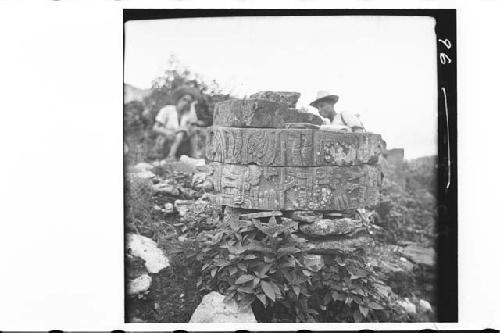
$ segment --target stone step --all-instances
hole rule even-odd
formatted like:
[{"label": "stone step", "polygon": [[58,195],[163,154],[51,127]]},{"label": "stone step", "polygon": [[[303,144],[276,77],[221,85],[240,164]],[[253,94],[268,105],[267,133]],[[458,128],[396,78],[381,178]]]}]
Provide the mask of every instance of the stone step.
[{"label": "stone step", "polygon": [[284,128],[286,123],[310,123],[320,125],[324,122],[321,117],[310,113],[302,113],[295,109],[289,108],[287,104],[263,99],[235,99],[217,103],[214,108],[213,127],[227,126],[228,127],[234,127],[273,128]]},{"label": "stone step", "polygon": [[377,166],[366,165],[349,167],[328,166],[316,167],[263,167],[255,165],[236,165],[212,163],[214,188],[217,194],[215,199],[218,204],[247,209],[274,210],[319,210],[324,211],[354,209],[378,204],[381,184],[381,173]]},{"label": "stone step", "polygon": [[362,133],[339,133],[309,129],[275,129],[253,128],[215,127],[210,131],[206,152],[206,159],[210,161],[233,164],[255,164],[265,166],[312,166],[333,165],[346,166],[350,165],[375,164],[381,152],[382,141],[380,134]]}]

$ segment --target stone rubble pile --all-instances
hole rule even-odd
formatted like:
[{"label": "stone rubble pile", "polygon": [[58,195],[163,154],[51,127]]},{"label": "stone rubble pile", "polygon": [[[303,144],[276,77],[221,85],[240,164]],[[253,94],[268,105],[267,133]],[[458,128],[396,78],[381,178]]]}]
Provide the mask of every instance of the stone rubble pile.
[{"label": "stone rubble pile", "polygon": [[206,158],[211,168],[216,203],[225,208],[225,217],[244,219],[258,218],[265,222],[272,214],[280,222],[291,220],[298,224],[296,234],[308,240],[312,247],[310,254],[323,255],[338,251],[350,252],[370,244],[371,238],[366,228],[368,221],[365,209],[378,204],[382,177],[377,161],[382,149],[381,135],[369,133],[340,133],[313,129],[310,125],[322,125],[322,119],[317,115],[299,112],[295,107],[300,94],[292,92],[273,92],[267,91],[254,94],[248,99],[235,99],[217,103],[214,112],[213,128],[209,134]]},{"label": "stone rubble pile", "polygon": [[136,234],[127,234],[127,255],[126,253],[128,276],[127,293],[129,296],[140,295],[147,292],[152,283],[152,278],[149,274],[156,274],[166,267],[170,266],[170,262],[163,252],[154,241],[149,238]]}]

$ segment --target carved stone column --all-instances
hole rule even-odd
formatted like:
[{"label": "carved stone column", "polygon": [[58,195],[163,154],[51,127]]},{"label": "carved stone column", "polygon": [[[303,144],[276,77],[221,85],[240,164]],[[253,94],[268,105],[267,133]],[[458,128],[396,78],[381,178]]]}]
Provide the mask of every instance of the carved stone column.
[{"label": "carved stone column", "polygon": [[370,237],[365,233],[359,231],[367,221],[356,211],[378,205],[382,175],[377,163],[382,150],[383,140],[379,134],[365,133],[337,133],[315,129],[290,128],[286,124],[303,123],[321,126],[322,120],[319,116],[300,112],[294,108],[300,94],[291,92],[271,92],[267,91],[254,94],[251,99],[232,99],[215,105],[213,128],[209,134],[206,158],[213,169],[213,180],[217,203],[230,208],[228,218],[244,218],[250,213],[267,220],[269,213],[258,214],[263,211],[272,211],[278,221],[290,218],[298,223],[296,233],[309,240],[313,247],[310,253],[325,254],[337,251],[352,251],[361,246],[369,243]]}]

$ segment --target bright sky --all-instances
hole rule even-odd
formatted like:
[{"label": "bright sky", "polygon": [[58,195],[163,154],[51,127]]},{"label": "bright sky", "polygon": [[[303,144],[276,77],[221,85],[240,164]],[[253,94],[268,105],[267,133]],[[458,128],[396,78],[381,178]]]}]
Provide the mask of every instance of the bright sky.
[{"label": "bright sky", "polygon": [[325,90],[340,96],[335,110],[359,113],[368,131],[381,134],[390,148],[405,147],[405,158],[413,158],[437,153],[437,73],[434,25],[434,19],[429,17],[339,16],[335,17],[262,17],[174,19],[150,21],[135,21],[126,23],[125,82],[140,88],[149,88],[153,79],[167,70],[169,55],[174,54],[180,62],[207,79],[215,79],[225,88],[240,97],[264,90],[298,91],[302,94],[297,107],[307,106],[315,97],[318,90]]}]

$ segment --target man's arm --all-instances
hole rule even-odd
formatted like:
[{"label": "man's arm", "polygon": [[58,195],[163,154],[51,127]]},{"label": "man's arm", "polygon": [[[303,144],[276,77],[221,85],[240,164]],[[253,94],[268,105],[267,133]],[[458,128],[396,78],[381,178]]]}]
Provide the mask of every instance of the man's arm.
[{"label": "man's arm", "polygon": [[157,122],[155,122],[155,123],[152,129],[153,129],[153,132],[162,135],[169,137],[167,136],[172,136],[176,134],[176,131],[177,130],[164,127],[161,123]]}]

